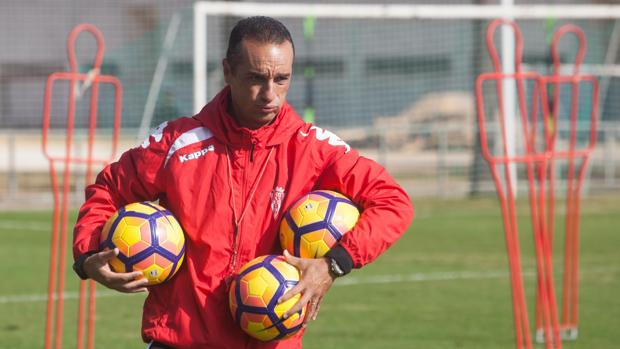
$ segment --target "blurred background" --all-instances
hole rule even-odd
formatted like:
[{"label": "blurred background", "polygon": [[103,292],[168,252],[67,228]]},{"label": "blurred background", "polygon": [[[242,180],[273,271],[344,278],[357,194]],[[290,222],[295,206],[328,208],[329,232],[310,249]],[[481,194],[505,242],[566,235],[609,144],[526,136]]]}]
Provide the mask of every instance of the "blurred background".
[{"label": "blurred background", "polygon": [[[304,118],[330,130],[388,168],[414,196],[465,196],[493,192],[486,165],[479,156],[473,83],[479,73],[492,70],[484,41],[488,20],[454,19],[364,19],[294,18],[280,17],[292,32],[296,48],[295,74],[288,100]],[[66,41],[71,28],[80,23],[93,23],[104,33],[106,45],[102,74],[117,75],[124,86],[121,150],[137,145],[150,129],[163,121],[194,113],[194,21],[193,0],[148,1],[84,0],[27,1],[5,0],[0,3],[0,176],[0,206],[50,204],[48,165],[39,147],[45,81],[49,73],[68,70]],[[620,134],[620,87],[618,63],[619,21],[613,18],[571,20],[587,33],[587,52],[582,71],[599,76],[601,84],[598,143],[587,178],[586,192],[616,190],[620,187],[620,152],[617,145]],[[516,19],[522,28],[525,47],[523,58],[524,69],[547,74],[551,71],[550,39],[555,29],[569,20],[550,17],[543,19]],[[239,18],[225,15],[208,15],[206,23],[206,96],[208,101],[223,85],[221,61],[226,48],[228,31]],[[67,87],[60,83],[55,86],[52,101],[52,128],[60,145],[64,142],[63,128],[66,121]],[[112,123],[113,89],[102,87],[99,104],[99,134],[106,135]],[[78,38],[77,56],[80,70],[87,73],[91,68],[95,47],[91,36],[84,34]],[[562,41],[559,50],[564,63],[573,63],[578,41],[570,38]],[[454,1],[403,1],[408,4],[498,5],[499,1]],[[85,126],[89,96],[87,92],[78,103],[77,128]],[[83,185],[76,176],[72,203],[80,203]],[[552,1],[551,5],[602,4],[598,1]],[[579,104],[584,111],[591,107],[590,97],[582,93]],[[80,152],[84,131],[76,131],[76,155]],[[540,2],[516,0],[515,5],[535,4]],[[106,148],[106,137],[102,136],[98,148]],[[372,3],[359,0],[340,3]]]},{"label": "blurred background", "polygon": [[[501,12],[483,18],[481,5],[513,4],[526,12],[535,5],[567,6],[564,13],[583,13],[578,20],[540,14],[537,18],[513,16],[523,34],[523,70],[552,74],[551,40],[556,29],[569,22],[578,25],[587,35],[587,48],[581,72],[595,75],[600,84],[595,147],[585,174],[581,220],[580,323],[578,341],[566,343],[565,348],[618,348],[620,265],[618,257],[620,205],[620,7],[588,17],[594,6],[617,5],[617,0],[552,1],[514,0],[414,0],[410,1],[338,0],[342,4],[399,4],[411,6],[448,5],[442,8],[425,7],[425,19],[387,17],[380,6],[368,12],[376,18],[359,18],[368,8],[353,6],[345,8],[348,17],[289,15],[276,16],[291,30],[296,49],[293,82],[287,99],[304,119],[331,131],[385,167],[409,193],[416,206],[416,218],[408,233],[378,261],[337,282],[325,301],[318,321],[309,327],[303,343],[308,348],[513,348],[514,344],[510,287],[501,214],[489,168],[481,153],[476,109],[475,82],[480,73],[493,71],[485,40],[487,27]],[[43,348],[49,269],[55,270],[50,240],[54,204],[49,164],[42,151],[42,117],[46,79],[54,72],[68,71],[67,36],[76,25],[87,22],[99,27],[105,38],[105,51],[101,74],[117,76],[123,84],[122,117],[118,154],[141,143],[150,130],[166,120],[191,115],[224,86],[221,65],[231,28],[240,18],[227,12],[196,15],[194,0],[0,0],[0,276],[0,348]],[[143,295],[131,296],[98,288],[96,344],[101,347],[144,348],[139,337]],[[577,103],[577,147],[586,147],[591,128],[592,87],[584,84],[575,96],[568,85],[557,89],[561,107],[557,114],[558,147],[567,149],[571,102]],[[536,274],[525,169],[522,165],[516,169],[519,180],[517,202],[526,296],[533,311]],[[69,87],[67,82],[56,82],[50,100],[50,128],[48,150],[54,156],[65,155]],[[95,157],[106,158],[111,154],[115,90],[103,84],[99,92]],[[70,270],[71,252],[65,256],[66,285],[65,342],[75,347],[78,279]],[[76,126],[71,156],[85,156],[91,88],[80,86],[76,101]],[[555,177],[557,200],[556,245],[562,246],[567,225],[566,180],[569,166],[565,160],[557,160]],[[493,82],[483,88],[490,152],[500,154],[504,141],[497,122],[498,104]],[[70,230],[84,196],[85,166],[74,163],[71,167],[67,247],[70,252]],[[96,46],[92,36],[84,33],[78,37],[76,52],[79,72],[91,72]],[[558,44],[563,74],[571,74],[579,42],[569,35]],[[557,247],[554,257],[557,291],[562,279],[562,247]],[[515,153],[524,154],[523,131],[516,127]],[[534,103],[532,82],[525,84],[527,107]],[[461,5],[462,15],[446,18],[444,11]],[[280,11],[288,8],[282,3],[301,4],[298,0],[272,1]],[[504,42],[498,30],[493,39],[499,51]],[[204,61],[196,62],[195,50],[207,52]],[[255,0],[253,8],[262,12],[265,1]],[[57,164],[59,181],[64,166]],[[331,4],[324,0],[312,4]]]}]

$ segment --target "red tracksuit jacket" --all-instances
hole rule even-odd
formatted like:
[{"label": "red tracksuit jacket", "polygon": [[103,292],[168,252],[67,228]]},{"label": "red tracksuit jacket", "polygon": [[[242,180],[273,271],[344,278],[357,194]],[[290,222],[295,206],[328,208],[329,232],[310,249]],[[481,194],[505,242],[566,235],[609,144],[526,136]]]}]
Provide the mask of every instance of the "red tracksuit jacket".
[{"label": "red tracksuit jacket", "polygon": [[[287,103],[283,106],[273,123],[256,130],[239,128],[227,111],[230,95],[229,88],[224,88],[200,113],[190,118],[181,118],[162,124],[143,144],[124,153],[117,162],[110,164],[98,175],[96,183],[87,187],[85,203],[81,208],[74,232],[74,258],[98,249],[100,232],[105,221],[120,207],[133,202],[158,199],[161,205],[169,209],[180,222],[186,235],[186,259],[176,276],[166,283],[152,287],[144,304],[142,334],[144,341],[155,340],[179,348],[301,348],[301,334],[280,342],[264,343],[253,339],[243,333],[234,322],[228,308],[227,281],[248,261],[258,256],[269,254],[282,254],[277,231],[284,211],[300,196],[314,189],[334,190],[348,196],[363,211],[356,226],[339,242],[350,255],[356,268],[371,262],[401,236],[412,220],[413,208],[407,195],[380,165],[364,157],[332,133],[302,121]],[[235,233],[235,222],[240,220]]]}]

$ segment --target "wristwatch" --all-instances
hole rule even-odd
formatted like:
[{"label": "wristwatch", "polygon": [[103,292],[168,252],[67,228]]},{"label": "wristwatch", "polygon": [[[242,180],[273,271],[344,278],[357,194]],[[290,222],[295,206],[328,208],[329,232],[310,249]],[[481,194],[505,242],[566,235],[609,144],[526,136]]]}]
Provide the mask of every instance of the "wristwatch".
[{"label": "wristwatch", "polygon": [[335,278],[337,278],[345,275],[345,273],[336,260],[336,259],[328,257],[329,267],[329,271],[331,275]]},{"label": "wristwatch", "polygon": [[347,250],[341,246],[337,244],[328,251],[324,256],[327,260],[329,268],[329,272],[333,278],[341,277],[347,274],[352,270],[353,266],[353,261]]}]

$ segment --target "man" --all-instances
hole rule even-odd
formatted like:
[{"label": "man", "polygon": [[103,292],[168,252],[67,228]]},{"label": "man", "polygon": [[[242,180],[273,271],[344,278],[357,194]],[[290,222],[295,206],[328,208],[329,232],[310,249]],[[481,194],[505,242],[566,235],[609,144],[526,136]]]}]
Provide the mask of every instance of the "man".
[{"label": "man", "polygon": [[[305,324],[316,318],[320,303],[335,278],[371,262],[401,236],[411,222],[413,211],[409,198],[381,166],[361,156],[334,134],[302,121],[285,100],[291,82],[294,48],[290,33],[279,21],[266,17],[252,17],[240,21],[232,31],[223,69],[227,86],[193,118],[182,118],[163,124],[140,146],[124,153],[118,161],[106,167],[86,190],[86,203],[82,206],[74,232],[75,271],[83,278],[91,278],[108,287],[123,292],[146,291],[146,283],[140,272],[118,273],[110,271],[107,261],[119,251],[99,251],[99,235],[104,222],[121,206],[137,201],[157,200],[177,217],[186,233],[186,259],[176,276],[166,283],[152,287],[144,304],[142,337],[155,348],[300,348],[302,332],[292,338],[277,342],[263,343],[246,336],[234,322],[228,308],[227,293],[230,281],[243,264],[258,256],[281,253],[278,237],[278,227],[284,212],[298,197],[314,189],[337,190],[352,199],[362,211],[358,224],[322,259],[301,259],[285,254],[289,262],[301,269],[301,280],[282,300],[301,292],[300,301],[289,311],[289,315],[308,305]],[[185,155],[197,152],[202,155],[190,158]]]}]

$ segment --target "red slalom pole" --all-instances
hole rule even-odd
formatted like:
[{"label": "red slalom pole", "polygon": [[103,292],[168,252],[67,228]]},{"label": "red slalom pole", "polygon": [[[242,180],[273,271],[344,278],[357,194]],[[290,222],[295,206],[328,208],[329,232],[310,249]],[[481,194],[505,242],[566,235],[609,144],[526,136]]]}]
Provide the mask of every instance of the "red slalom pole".
[{"label": "red slalom pole", "polygon": [[[55,349],[62,348],[63,321],[64,311],[65,263],[68,221],[68,204],[71,174],[71,164],[86,164],[86,182],[92,182],[93,164],[106,164],[116,156],[122,103],[122,87],[118,78],[99,74],[103,59],[104,45],[103,34],[92,24],[80,24],[74,28],[69,36],[67,47],[70,68],[70,72],[59,72],[51,74],[46,83],[43,113],[42,146],[44,155],[50,163],[50,173],[54,198],[54,207],[48,290],[48,298],[45,335],[45,349],[51,349],[53,340]],[[111,155],[104,159],[98,159],[93,156],[94,141],[96,132],[99,91],[99,84],[109,84],[115,89],[114,118]],[[64,154],[54,155],[50,152],[49,139],[51,105],[54,83],[58,81],[69,81],[69,94]],[[73,156],[72,151],[75,128],[76,100],[83,94],[80,89],[91,89],[90,109],[88,123],[87,154],[85,158]],[[75,52],[75,44],[79,34],[84,31],[90,32],[94,36],[97,43],[97,50],[92,68],[88,74],[79,73]],[[87,282],[81,281],[77,320],[77,348],[82,349],[84,340],[84,322],[86,287]],[[95,285],[91,279],[88,308],[88,348],[92,349],[94,345]],[[55,166],[58,161],[64,164],[61,193]]]},{"label": "red slalom pole", "polygon": [[[507,132],[513,130],[506,130],[502,82],[506,79],[512,79],[516,81],[522,119],[527,118],[526,113],[523,82],[529,80],[537,82],[537,74],[521,73],[521,61],[523,46],[520,30],[514,22],[506,20],[495,20],[489,26],[486,37],[487,45],[495,71],[491,73],[484,73],[479,76],[476,83],[476,93],[481,146],[483,155],[489,164],[490,171],[496,185],[497,192],[501,207],[509,266],[512,290],[512,297],[516,345],[518,349],[524,348],[531,349],[532,345],[522,274],[518,229],[515,200],[515,195],[512,184],[514,180],[509,169],[509,164],[513,162],[519,162],[527,160],[525,157],[509,154],[506,140]],[[503,141],[502,153],[498,155],[492,154],[489,148],[486,126],[485,101],[482,84],[487,81],[494,82],[499,114],[500,137]],[[502,74],[500,60],[493,41],[495,30],[501,25],[508,25],[512,27],[515,35],[516,48],[515,53],[515,74]],[[503,184],[497,166],[504,166],[504,182]]]},{"label": "red slalom pole", "polygon": [[[557,128],[548,134],[548,142],[550,151],[554,160],[564,159],[568,161],[566,181],[566,206],[564,260],[564,269],[562,293],[562,318],[560,326],[562,331],[562,339],[573,340],[577,338],[578,292],[579,224],[580,195],[590,155],[596,144],[596,126],[598,110],[598,81],[593,75],[582,75],[579,70],[586,54],[586,39],[585,34],[578,26],[567,24],[560,27],[554,35],[551,48],[551,53],[553,61],[553,75],[545,78],[544,84],[554,86],[551,115],[558,120],[559,110],[559,95],[561,86],[566,85],[570,87],[571,99],[568,112],[569,118],[569,136],[568,149],[559,150],[554,147],[557,140]],[[579,126],[586,122],[579,122],[579,104],[581,96],[581,88],[582,84],[590,84],[592,91],[590,98],[592,104],[587,123],[589,127],[589,139],[586,147],[577,145],[577,136]],[[578,48],[574,62],[572,74],[562,75],[560,70],[561,64],[558,48],[560,41],[564,35],[569,33],[574,35],[578,41]],[[552,210],[548,220],[549,232],[553,232],[554,217]],[[554,209],[554,200],[550,200],[549,208]],[[549,181],[554,184],[555,175]],[[576,160],[581,160],[581,165],[576,164]]]},{"label": "red slalom pole", "polygon": [[[580,195],[590,155],[596,143],[596,119],[598,111],[598,82],[595,77],[579,74],[579,67],[585,55],[585,35],[577,26],[565,25],[555,34],[551,49],[554,62],[554,74],[549,76],[521,71],[521,57],[523,46],[518,26],[510,20],[495,20],[489,26],[486,40],[495,72],[479,74],[476,83],[477,110],[482,154],[487,161],[495,184],[501,208],[510,272],[516,343],[517,348],[533,348],[522,276],[516,205],[516,194],[512,191],[514,179],[509,169],[510,164],[524,164],[526,171],[530,212],[536,260],[536,319],[537,341],[544,342],[547,349],[562,348],[562,339],[575,339],[577,334],[578,268],[579,244],[579,215]],[[553,268],[553,241],[555,218],[556,163],[559,159],[568,162],[567,188],[566,229],[562,308],[562,321],[560,322],[556,298]],[[507,131],[506,115],[502,82],[515,80],[523,146],[520,154],[510,154],[507,149]],[[501,25],[511,26],[515,34],[515,74],[502,73],[499,57],[493,42],[494,31]],[[501,142],[502,148],[494,153],[489,148],[487,133],[487,117],[483,87],[485,82],[495,83],[495,96],[497,103],[497,122],[500,132],[496,142]],[[573,73],[569,75],[561,75],[557,46],[560,39],[566,33],[574,33],[580,42]],[[571,102],[568,107],[570,127],[568,149],[556,149],[560,116],[560,90],[562,85],[571,87]],[[592,105],[589,122],[589,140],[587,146],[579,146],[579,101],[582,94],[581,84],[590,84],[592,92]],[[497,168],[504,165],[503,177]],[[548,93],[548,86],[554,86],[553,93]],[[528,96],[525,88],[526,84],[531,87]],[[542,133],[542,137],[537,141],[537,133]]]}]

